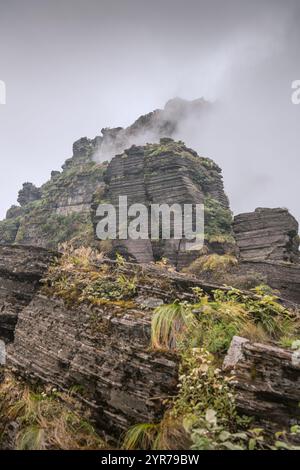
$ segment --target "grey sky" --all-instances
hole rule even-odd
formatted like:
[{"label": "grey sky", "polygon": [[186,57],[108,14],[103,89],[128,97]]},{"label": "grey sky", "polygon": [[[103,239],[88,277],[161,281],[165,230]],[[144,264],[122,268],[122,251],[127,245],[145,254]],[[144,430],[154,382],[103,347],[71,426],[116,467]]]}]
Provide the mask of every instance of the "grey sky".
[{"label": "grey sky", "polygon": [[286,206],[300,219],[299,194],[299,174],[300,106],[291,104],[291,82],[300,78],[300,0],[256,0],[252,1],[214,0],[151,0],[0,0],[0,79],[7,83],[7,105],[0,105],[0,183],[1,187],[0,216],[4,216],[6,209],[16,201],[17,192],[25,180],[39,185],[48,179],[51,170],[59,169],[64,160],[70,156],[72,143],[82,136],[95,137],[103,126],[128,126],[140,115],[162,106],[175,95],[190,99],[201,97],[215,101],[215,111],[201,122],[192,122],[181,131],[186,143],[196,148],[200,153],[212,157],[223,169],[225,187],[235,213],[251,210],[258,206]]}]

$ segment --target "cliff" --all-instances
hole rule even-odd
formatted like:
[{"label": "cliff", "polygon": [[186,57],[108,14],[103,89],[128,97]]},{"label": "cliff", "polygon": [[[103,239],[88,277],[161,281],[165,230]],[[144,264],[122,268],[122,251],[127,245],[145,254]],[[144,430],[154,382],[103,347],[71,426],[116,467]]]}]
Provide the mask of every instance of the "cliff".
[{"label": "cliff", "polygon": [[[0,364],[6,366],[0,375],[0,418],[1,448],[18,447],[21,434],[37,429],[39,436],[45,432],[43,419],[33,424],[20,415],[13,419],[13,393],[23,396],[20,412],[29,396],[55,400],[55,413],[66,417],[71,409],[80,434],[80,419],[85,415],[97,431],[83,436],[93,448],[104,445],[99,436],[116,445],[128,430],[123,446],[130,448],[217,448],[289,448],[299,442],[299,337],[300,271],[298,223],[286,209],[260,208],[233,218],[224,189],[221,170],[216,163],[170,137],[176,135],[182,120],[209,107],[202,99],[191,103],[176,99],[168,103],[165,108],[141,117],[129,128],[103,129],[101,135],[92,140],[83,138],[73,144],[73,156],[65,162],[61,172],[53,171],[50,180],[39,188],[26,182],[19,193],[18,205],[9,209],[5,220],[0,223]],[[97,207],[102,203],[118,204],[118,196],[127,196],[128,204],[141,203],[149,209],[151,204],[205,204],[205,244],[201,251],[185,251],[185,240],[120,240],[101,242],[96,239]],[[45,444],[37,443],[37,448],[50,448],[54,438],[56,449],[62,445],[52,421]],[[263,435],[255,436],[244,414],[251,417],[253,425],[262,426]],[[68,448],[80,445],[73,436],[71,442],[66,436]],[[129,429],[134,428],[135,445]],[[275,430],[281,437],[274,441]],[[65,426],[59,419],[55,425]],[[219,437],[225,432],[225,441]]]},{"label": "cliff", "polygon": [[[33,386],[41,385],[59,391],[60,401],[82,413],[87,409],[90,421],[106,441],[116,443],[130,427],[139,423],[164,423],[168,427],[170,407],[189,407],[194,380],[199,386],[211,387],[210,380],[216,381],[203,406],[217,406],[222,392],[222,414],[227,406],[231,408],[231,397],[234,389],[237,409],[241,415],[246,414],[256,420],[256,424],[266,426],[267,433],[287,429],[298,422],[297,404],[300,399],[298,383],[300,370],[297,353],[289,348],[283,349],[278,346],[282,334],[296,335],[300,325],[294,314],[267,297],[247,292],[240,292],[194,279],[159,266],[142,266],[105,260],[89,250],[76,250],[65,254],[53,264],[52,254],[42,249],[8,247],[1,251],[3,262],[13,262],[16,276],[25,283],[28,278],[36,282],[25,302],[19,304],[17,309],[18,321],[14,323],[10,336],[4,335],[6,345],[6,368]],[[186,310],[184,350],[183,356],[179,346],[174,348],[176,336],[166,336],[163,323],[161,333],[155,332],[153,318],[179,307]],[[225,355],[233,337],[232,343],[224,362],[224,376],[212,368],[198,344],[217,355],[219,362]],[[191,444],[190,439],[182,430],[177,410],[170,424],[181,432],[181,442],[171,444],[175,448]],[[226,316],[231,309],[248,308],[253,320],[244,310],[244,323],[234,325],[231,318]],[[195,352],[200,355],[197,361],[197,374],[191,379],[186,379],[186,367],[191,368],[194,360],[188,359],[188,365],[181,365]],[[181,334],[182,323],[179,316],[172,334]],[[12,274],[7,270],[0,280],[2,287]],[[238,341],[234,334],[242,332],[247,336]],[[184,380],[191,380],[185,392]],[[195,319],[188,328],[192,311]],[[255,338],[265,339],[263,344],[256,342]],[[48,272],[44,273],[46,263],[50,265]],[[71,405],[69,401],[70,394],[74,398]],[[229,379],[234,370],[234,380]],[[274,321],[274,329],[268,326]],[[42,272],[45,279],[40,282]],[[237,419],[233,413],[231,420]]]}]

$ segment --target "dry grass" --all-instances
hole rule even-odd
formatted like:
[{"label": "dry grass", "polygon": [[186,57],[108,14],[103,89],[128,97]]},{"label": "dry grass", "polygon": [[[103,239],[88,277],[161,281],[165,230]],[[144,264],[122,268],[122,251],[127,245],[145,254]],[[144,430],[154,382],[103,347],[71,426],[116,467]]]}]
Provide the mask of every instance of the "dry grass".
[{"label": "dry grass", "polygon": [[[76,406],[75,399],[67,395],[54,391],[34,390],[20,380],[16,380],[11,374],[6,373],[4,381],[0,384],[0,426],[2,442],[13,441],[8,444],[18,450],[92,450],[106,448],[103,440],[99,437],[91,424],[72,410]],[[16,432],[11,437],[10,430],[11,423],[15,423]]]},{"label": "dry grass", "polygon": [[204,273],[211,272],[215,274],[222,274],[230,270],[233,266],[237,265],[238,261],[236,257],[230,254],[221,255],[215,254],[211,254],[207,255],[203,255],[198,258],[187,268],[184,271],[191,274],[199,275],[204,272]]}]

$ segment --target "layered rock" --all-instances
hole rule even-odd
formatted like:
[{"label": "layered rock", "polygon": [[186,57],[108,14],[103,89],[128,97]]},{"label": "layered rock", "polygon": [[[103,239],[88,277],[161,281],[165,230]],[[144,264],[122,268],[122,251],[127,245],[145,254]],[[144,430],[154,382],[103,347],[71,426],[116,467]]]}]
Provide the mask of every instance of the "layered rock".
[{"label": "layered rock", "polygon": [[[227,220],[219,221],[217,217],[206,220],[206,232],[207,238],[214,231],[219,234],[230,234],[231,215],[227,198],[224,192],[221,170],[212,160],[198,156],[196,152],[188,148],[181,142],[176,142],[169,138],[162,138],[159,144],[149,144],[145,146],[133,146],[122,154],[115,157],[108,166],[105,178],[107,189],[104,197],[117,208],[119,203],[119,196],[127,196],[127,206],[137,203],[141,203],[149,209],[152,204],[167,204],[171,206],[178,203],[183,209],[183,204],[209,204],[212,200],[215,207],[224,213]],[[197,254],[188,252],[185,248],[184,240],[160,240],[156,241],[150,240],[130,241],[119,240],[114,244],[118,251],[130,256],[140,263],[148,263],[166,256],[177,268],[186,265]],[[95,226],[99,220],[95,216]]]},{"label": "layered rock", "polygon": [[299,247],[298,224],[294,217],[286,209],[274,208],[276,209],[259,208],[252,213],[240,214],[234,218],[233,231],[237,246],[239,261],[239,265],[232,270],[232,273],[237,276],[256,276],[261,278],[262,282],[279,291],[282,297],[300,304],[300,270]]},{"label": "layered rock", "polygon": [[294,262],[299,262],[299,247],[298,224],[295,218],[285,209],[277,208],[273,209],[265,208],[257,208],[254,212],[250,213],[241,214],[235,217],[233,225],[234,234],[239,252],[239,256],[241,260],[260,260]]},{"label": "layered rock", "polygon": [[[99,201],[99,197],[105,190],[103,175],[107,166],[107,161],[133,144],[144,144],[148,141],[158,142],[161,136],[172,136],[180,130],[180,125],[184,120],[193,116],[201,116],[203,112],[209,110],[209,105],[202,99],[189,102],[178,98],[168,102],[164,109],[155,111],[141,117],[130,126],[126,128],[102,129],[101,134],[93,139],[82,138],[73,144],[73,156],[67,160],[62,168],[62,172],[55,171],[51,173],[51,179],[39,189],[30,183],[25,183],[19,194],[20,207],[14,206],[8,211],[6,220],[0,222],[0,243],[14,243],[39,246],[47,248],[56,248],[60,243],[74,239],[78,244],[89,245],[93,243],[92,238],[93,234],[90,210],[92,201]],[[227,199],[223,193],[222,183],[215,179],[209,192],[217,198],[222,197],[225,205]],[[162,164],[162,173],[168,172],[175,173]]]},{"label": "layered rock", "polygon": [[300,390],[299,386],[300,380],[300,351],[290,351],[266,344],[253,343],[242,338],[234,337],[231,346],[225,359],[223,368],[227,372],[231,371],[234,376],[234,386],[236,394],[236,403],[241,412],[266,422],[279,424],[284,428],[300,422]]},{"label": "layered rock", "polygon": [[7,365],[14,368],[28,380],[40,380],[44,383],[49,383],[65,390],[77,387],[80,391],[82,400],[92,408],[92,417],[99,429],[104,430],[107,436],[117,438],[132,425],[141,422],[152,422],[161,417],[163,408],[162,403],[165,398],[175,393],[177,380],[177,366],[173,356],[149,351],[150,331],[150,312],[137,309],[105,308],[91,308],[84,307],[69,309],[60,301],[38,295],[20,314],[13,345],[7,348]]},{"label": "layered rock", "polygon": [[88,244],[92,242],[93,235],[90,214],[90,208],[94,193],[104,186],[103,177],[106,165],[96,164],[92,158],[96,143],[84,138],[73,144],[73,157],[64,164],[62,172],[52,172],[50,180],[39,189],[30,184],[25,184],[19,195],[19,200],[21,207],[14,206],[8,211],[6,220],[0,223],[0,243],[16,243],[24,245],[32,245],[46,248],[57,249],[58,244],[73,239],[78,240],[78,244]]},{"label": "layered rock", "polygon": [[7,342],[13,341],[15,328],[19,314],[25,306],[29,304],[40,285],[40,281],[54,256],[54,254],[45,250],[33,247],[29,249],[22,247],[0,246],[0,340]]},{"label": "layered rock", "polygon": [[[124,431],[132,425],[143,422],[156,422],[163,415],[165,398],[176,394],[178,375],[178,362],[175,354],[150,349],[152,309],[163,303],[170,303],[175,299],[195,301],[194,287],[201,287],[208,295],[217,288],[227,291],[225,287],[211,285],[189,277],[155,267],[125,264],[121,268],[113,261],[101,261],[94,267],[106,273],[113,267],[118,270],[118,276],[134,276],[136,288],[132,301],[105,301],[101,303],[69,303],[50,294],[46,295],[36,291],[40,278],[53,255],[43,250],[26,247],[5,247],[2,251],[2,259],[0,285],[18,315],[14,338],[5,336],[10,342],[6,348],[6,366],[29,381],[45,383],[65,391],[71,391],[91,412],[93,421],[106,437],[116,441]],[[300,364],[299,353],[264,344],[253,344],[247,340],[234,338],[224,363],[224,372],[233,372],[238,408],[242,413],[285,427],[300,419],[298,408],[299,396]],[[21,282],[23,298],[19,298]],[[107,289],[113,288],[108,282]]]}]

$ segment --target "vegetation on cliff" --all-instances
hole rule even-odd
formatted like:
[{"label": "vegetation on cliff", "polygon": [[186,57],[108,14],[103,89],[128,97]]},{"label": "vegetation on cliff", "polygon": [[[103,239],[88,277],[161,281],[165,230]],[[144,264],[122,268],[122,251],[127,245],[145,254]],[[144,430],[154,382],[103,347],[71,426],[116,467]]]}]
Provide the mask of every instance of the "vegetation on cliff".
[{"label": "vegetation on cliff", "polygon": [[254,297],[250,297],[235,289],[228,292],[214,291],[211,299],[201,289],[194,289],[198,299],[197,303],[179,302],[159,307],[155,311],[152,322],[152,348],[174,351],[180,358],[178,395],[166,402],[167,410],[162,421],[151,425],[138,424],[128,431],[124,439],[124,449],[179,449],[186,449],[188,445],[192,450],[300,449],[299,444],[300,426],[294,425],[289,431],[280,429],[273,435],[266,429],[252,422],[251,418],[238,415],[236,407],[234,390],[230,383],[234,381],[234,376],[224,374],[219,367],[234,335],[241,335],[254,341],[295,344],[300,330],[299,318],[295,312],[291,312],[278,303],[277,299],[266,287],[256,289]]},{"label": "vegetation on cliff", "polygon": [[[162,420],[152,423],[138,424],[128,431],[124,439],[123,447],[129,449],[133,448],[174,449],[191,447],[193,449],[267,449],[295,448],[298,441],[299,427],[295,426],[288,432],[279,428],[276,436],[248,418],[239,415],[236,407],[234,388],[231,384],[234,380],[234,376],[228,376],[221,370],[220,366],[234,336],[238,335],[255,342],[277,344],[286,347],[297,344],[300,330],[299,318],[297,312],[287,309],[267,286],[261,286],[248,293],[233,288],[226,290],[219,289],[206,293],[199,288],[193,288],[190,300],[176,300],[176,291],[172,295],[175,302],[157,307],[153,312],[151,347],[153,351],[169,351],[176,355],[180,362],[178,394],[165,402],[166,411]],[[98,305],[115,306],[124,310],[134,307],[140,286],[144,284],[147,276],[138,266],[127,274],[126,265],[121,257],[115,264],[106,264],[101,257],[91,250],[69,250],[50,270],[43,290],[49,295],[56,295],[71,303],[86,302]],[[173,291],[169,285],[169,292]],[[165,270],[169,269],[167,264]]]},{"label": "vegetation on cliff", "polygon": [[17,379],[10,373],[6,372],[0,384],[0,448],[7,448],[19,450],[91,450],[107,448],[107,446],[97,433],[92,425],[88,422],[89,417],[88,412],[73,398],[72,389],[68,392],[62,392],[50,386],[30,385],[23,380]]}]

